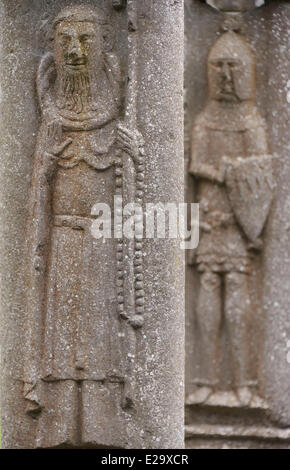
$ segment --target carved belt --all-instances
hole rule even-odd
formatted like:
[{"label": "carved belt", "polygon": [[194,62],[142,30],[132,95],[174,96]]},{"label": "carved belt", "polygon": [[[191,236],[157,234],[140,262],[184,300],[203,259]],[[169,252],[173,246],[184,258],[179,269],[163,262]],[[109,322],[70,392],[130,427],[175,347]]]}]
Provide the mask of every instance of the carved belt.
[{"label": "carved belt", "polygon": [[87,230],[91,228],[91,226],[93,218],[91,217],[72,216],[70,215],[56,215],[54,218],[54,226],[61,227],[67,227],[71,228],[75,230]]}]

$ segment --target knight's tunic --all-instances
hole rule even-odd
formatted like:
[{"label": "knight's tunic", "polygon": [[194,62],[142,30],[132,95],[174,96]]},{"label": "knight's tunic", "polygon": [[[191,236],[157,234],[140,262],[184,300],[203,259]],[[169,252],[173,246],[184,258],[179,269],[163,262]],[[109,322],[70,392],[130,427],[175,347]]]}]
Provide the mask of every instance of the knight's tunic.
[{"label": "knight's tunic", "polygon": [[222,168],[224,156],[233,159],[268,153],[267,145],[264,128],[265,124],[254,105],[247,104],[237,107],[237,113],[231,108],[227,114],[227,109],[221,110],[221,105],[211,101],[207,107],[197,118],[193,132],[193,145],[190,172],[198,178],[197,182],[196,201],[200,204],[201,222],[202,232],[196,254],[196,260],[199,271],[211,270],[217,272],[227,272],[232,271],[247,272],[249,268],[249,254],[247,250],[247,240],[236,220],[228,198],[226,186],[209,177],[203,177],[204,173],[218,172]]}]

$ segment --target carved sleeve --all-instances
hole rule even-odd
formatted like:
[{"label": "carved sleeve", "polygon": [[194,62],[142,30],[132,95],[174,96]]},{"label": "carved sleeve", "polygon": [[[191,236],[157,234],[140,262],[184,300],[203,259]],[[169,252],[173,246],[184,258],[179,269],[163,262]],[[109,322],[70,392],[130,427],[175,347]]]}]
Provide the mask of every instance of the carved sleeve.
[{"label": "carved sleeve", "polygon": [[30,255],[32,260],[36,256],[43,256],[48,236],[48,225],[50,205],[50,186],[52,175],[53,175],[57,164],[56,157],[45,152],[36,152],[30,199],[30,212],[29,216],[31,225],[31,238]]},{"label": "carved sleeve", "polygon": [[50,195],[50,180],[49,176],[51,169],[44,164],[48,162],[43,154],[36,152],[30,195],[29,222],[28,220],[29,234],[27,237],[27,280],[28,286],[26,322],[23,378],[24,384],[24,396],[27,401],[27,405],[26,412],[33,415],[41,410],[41,402],[39,394],[40,367],[39,358],[41,347],[41,330],[43,322],[44,288],[44,276],[46,261],[47,249],[47,245],[49,238],[49,217]]},{"label": "carved sleeve", "polygon": [[190,164],[189,171],[192,175],[198,178],[206,179],[212,181],[220,183],[222,182],[222,177],[221,173],[212,166],[206,163],[207,159],[208,149],[208,139],[207,130],[205,126],[199,123],[194,125],[192,136],[192,143],[191,160]]},{"label": "carved sleeve", "polygon": [[43,57],[40,62],[37,74],[36,82],[38,98],[41,109],[42,110],[49,105],[50,99],[50,91],[53,80],[55,80],[55,66],[53,56],[51,53],[46,53]]},{"label": "carved sleeve", "polygon": [[247,145],[247,151],[248,155],[262,155],[269,154],[269,146],[268,142],[266,126],[261,119],[261,124],[257,127],[248,130],[246,135]]}]

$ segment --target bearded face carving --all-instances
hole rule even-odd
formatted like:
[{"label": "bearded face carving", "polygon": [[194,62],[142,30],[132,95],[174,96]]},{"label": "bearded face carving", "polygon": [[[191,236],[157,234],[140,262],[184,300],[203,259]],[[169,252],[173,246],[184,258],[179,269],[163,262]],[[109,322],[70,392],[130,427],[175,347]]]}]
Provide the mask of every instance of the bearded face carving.
[{"label": "bearded face carving", "polygon": [[79,120],[93,118],[95,123],[98,116],[98,123],[106,122],[110,119],[118,117],[122,100],[121,93],[121,72],[119,59],[113,48],[114,43],[112,30],[103,13],[99,10],[80,7],[64,9],[57,17],[53,24],[53,31],[52,52],[48,52],[41,61],[38,73],[37,83],[39,99],[42,110],[46,115],[57,108],[61,115],[71,120]]},{"label": "bearded face carving", "polygon": [[[136,315],[135,321],[130,321],[123,284],[135,286],[134,249],[127,249],[123,239],[97,240],[93,237],[92,225],[94,218],[93,206],[97,203],[106,203],[113,209],[114,196],[122,196],[126,184],[124,204],[134,199],[137,174],[143,172],[141,137],[136,129],[128,129],[120,114],[122,100],[120,64],[109,34],[110,29],[101,10],[84,7],[75,7],[62,10],[53,23],[53,51],[46,54],[41,61],[37,76],[37,87],[42,116],[37,142],[32,180],[29,231],[29,284],[27,304],[27,334],[24,379],[24,393],[27,403],[27,413],[37,418],[36,446],[40,447],[69,446],[107,446],[122,447],[124,443],[126,414],[124,408],[133,402],[131,394],[129,401],[127,391],[133,388],[127,377],[122,352],[125,347],[119,342],[123,329],[142,326],[142,315]],[[96,424],[104,409],[108,422]],[[124,257],[132,279],[125,276]],[[130,304],[133,316],[134,295]]]},{"label": "bearded face carving", "polygon": [[60,108],[66,108],[77,113],[86,112],[96,109],[97,105],[94,101],[97,93],[96,84],[101,71],[104,65],[103,48],[103,38],[101,25],[95,25],[87,21],[81,22],[61,20],[55,27],[54,55],[58,79],[58,104]]}]

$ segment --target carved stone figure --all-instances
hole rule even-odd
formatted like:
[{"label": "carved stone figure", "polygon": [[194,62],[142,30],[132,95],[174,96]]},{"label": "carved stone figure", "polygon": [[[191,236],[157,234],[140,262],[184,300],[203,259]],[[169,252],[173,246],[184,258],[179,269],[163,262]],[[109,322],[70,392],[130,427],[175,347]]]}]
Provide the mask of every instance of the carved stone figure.
[{"label": "carved stone figure", "polygon": [[122,107],[121,72],[118,58],[113,48],[111,30],[101,10],[84,7],[71,7],[60,12],[53,24],[53,49],[42,58],[37,75],[37,88],[42,117],[35,154],[34,172],[32,181],[29,234],[29,257],[30,267],[28,279],[29,296],[27,304],[27,341],[24,376],[24,390],[28,411],[37,421],[36,447],[77,446],[124,446],[124,412],[121,405],[124,382],[124,370],[120,340],[122,333],[121,317],[124,303],[123,286],[123,240],[94,239],[91,232],[92,208],[96,202],[106,203],[113,209],[113,195],[122,195],[124,155],[135,162],[140,152],[139,134],[118,121]]},{"label": "carved stone figure", "polygon": [[255,58],[245,39],[234,31],[229,30],[220,36],[210,51],[208,62],[209,97],[207,105],[194,122],[192,138],[192,157],[189,171],[196,179],[196,200],[200,205],[201,218],[200,223],[201,235],[194,262],[199,273],[200,285],[197,313],[198,330],[202,346],[200,376],[196,378],[196,386],[190,398],[191,403],[199,404],[208,402],[219,390],[219,373],[218,360],[222,324],[226,331],[234,377],[232,390],[241,405],[249,405],[255,394],[254,388],[257,384],[250,372],[249,331],[249,319],[252,313],[252,309],[249,286],[249,274],[251,270],[252,254],[262,249],[262,233],[269,211],[273,190],[271,157],[269,151],[265,121],[258,112],[255,101]]}]

